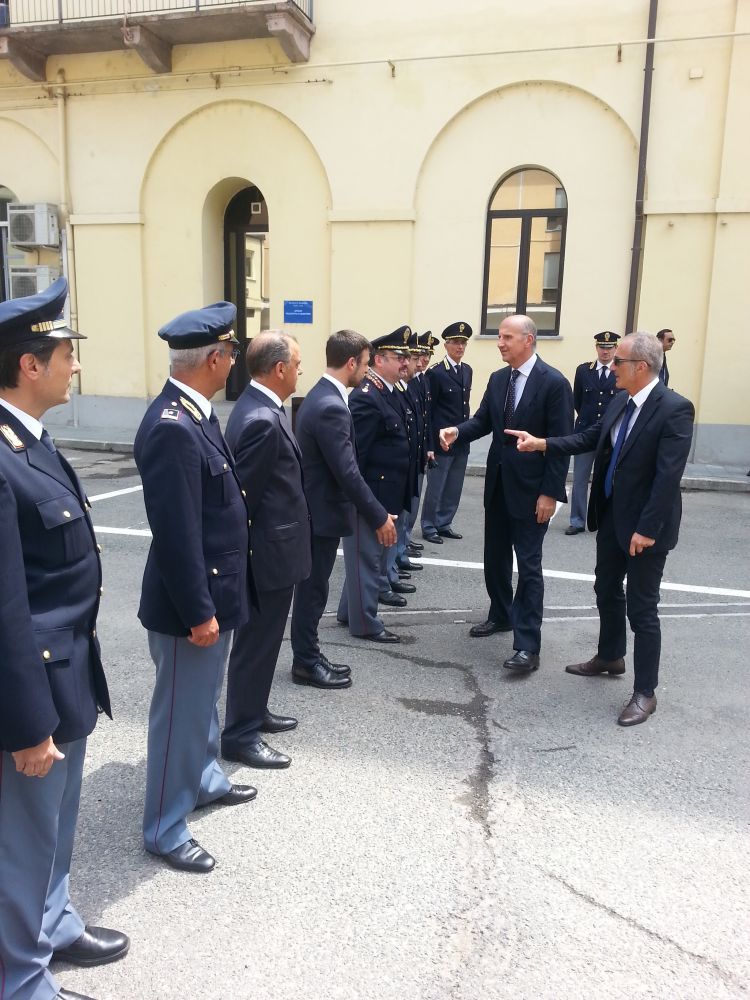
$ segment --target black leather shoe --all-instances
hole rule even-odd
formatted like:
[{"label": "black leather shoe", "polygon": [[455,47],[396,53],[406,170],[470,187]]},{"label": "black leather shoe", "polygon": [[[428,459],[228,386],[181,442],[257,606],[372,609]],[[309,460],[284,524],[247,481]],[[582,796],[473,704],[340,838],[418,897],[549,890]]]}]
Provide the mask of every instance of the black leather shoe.
[{"label": "black leather shoe", "polygon": [[423,550],[424,548],[423,544],[416,541],[410,541],[407,546],[407,550],[411,548],[418,552]]},{"label": "black leather shoe", "polygon": [[328,669],[324,663],[319,661],[312,667],[294,665],[292,669],[292,678],[294,683],[311,686],[323,689],[337,689],[351,687],[352,681],[350,676],[335,673]]},{"label": "black leather shoe", "polygon": [[55,1000],[94,1000],[94,998],[61,988],[59,992],[56,996]]},{"label": "black leather shoe", "polygon": [[385,629],[382,632],[361,637],[371,641],[381,643],[400,643],[400,637],[394,633],[393,633]]},{"label": "black leather shoe", "polygon": [[397,571],[399,580],[407,580],[411,579],[411,573],[407,571],[402,570],[397,567]]},{"label": "black leather shoe", "polygon": [[388,592],[378,595],[378,603],[384,605],[392,607],[406,607],[407,603],[406,599],[393,591],[394,590],[389,590]]},{"label": "black leather shoe", "polygon": [[417,588],[413,584],[400,582],[392,584],[392,591],[397,594],[410,594],[415,593]]},{"label": "black leather shoe", "polygon": [[257,790],[254,786],[244,785],[232,784],[231,788],[223,795],[209,803],[211,805],[235,805],[240,804],[254,800],[257,795]]},{"label": "black leather shoe", "polygon": [[468,632],[471,637],[485,637],[500,632],[508,632],[513,630],[512,624],[505,622],[496,622],[488,618],[485,622],[473,625]]},{"label": "black leather shoe", "polygon": [[539,654],[522,650],[520,651],[515,651],[513,656],[505,660],[503,664],[505,668],[519,672],[531,672],[538,669],[539,665]]},{"label": "black leather shoe", "polygon": [[281,769],[289,767],[291,758],[275,750],[264,741],[260,739],[252,743],[232,748],[222,748],[222,757],[226,760],[241,763],[252,768],[275,769]]},{"label": "black leather shoe", "polygon": [[443,540],[437,532],[433,534],[423,534],[423,538],[424,540],[434,544],[443,544]]},{"label": "black leather shoe", "polygon": [[117,931],[95,926],[87,926],[82,934],[76,941],[64,948],[55,950],[52,957],[54,961],[61,961],[80,966],[95,966],[107,964],[123,958],[128,952],[130,941],[126,935]]},{"label": "black leather shoe", "polygon": [[396,565],[398,570],[402,570],[411,572],[418,571],[422,571],[424,568],[420,563],[413,563],[408,559],[405,560],[397,561]]},{"label": "black leather shoe", "polygon": [[349,676],[351,673],[351,668],[348,664],[332,663],[321,651],[319,654],[320,660],[333,674],[338,675]]},{"label": "black leather shoe", "polygon": [[569,525],[566,529],[564,533],[565,535],[570,536],[576,535],[580,533],[585,533],[585,527],[580,527]]},{"label": "black leather shoe", "polygon": [[292,717],[285,717],[274,714],[267,710],[264,715],[260,730],[265,733],[275,733],[287,731],[295,729],[298,724],[298,720]]},{"label": "black leather shoe", "polygon": [[172,851],[159,856],[171,866],[176,869],[193,873],[208,873],[215,867],[215,859],[192,838]]},{"label": "black leather shoe", "polygon": [[455,540],[459,540],[463,538],[463,535],[454,531],[451,527],[446,529],[438,529],[438,535],[442,538],[446,538]]}]

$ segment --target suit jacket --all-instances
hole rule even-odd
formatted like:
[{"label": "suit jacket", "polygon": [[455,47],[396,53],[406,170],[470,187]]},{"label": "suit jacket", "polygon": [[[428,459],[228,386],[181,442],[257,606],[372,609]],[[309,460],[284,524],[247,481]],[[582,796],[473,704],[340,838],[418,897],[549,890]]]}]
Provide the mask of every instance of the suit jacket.
[{"label": "suit jacket", "polygon": [[111,715],[110,702],[95,629],[101,590],[101,565],[85,493],[74,471],[60,454],[52,454],[0,403],[0,537],[3,543],[0,564],[0,750],[15,751],[35,746],[51,735],[57,744],[85,738],[94,730],[99,707]]},{"label": "suit jacket", "polygon": [[390,390],[374,372],[368,372],[360,385],[353,390],[349,398],[349,406],[355,429],[358,463],[362,476],[376,498],[389,513],[398,514],[411,506],[412,495],[410,486],[411,452],[408,429],[399,399],[394,397],[397,389]]},{"label": "suit jacket", "polygon": [[666,388],[669,384],[669,372],[666,357],[666,353],[664,356],[663,363],[661,369],[659,373],[659,378],[663,383]]},{"label": "suit jacket", "polygon": [[342,537],[354,534],[355,518],[357,511],[374,531],[386,521],[387,511],[375,497],[362,476],[357,461],[354,423],[348,406],[334,385],[327,378],[321,378],[307,395],[297,414],[296,433],[302,455],[305,490],[312,520],[313,534],[324,537]]},{"label": "suit jacket", "polygon": [[231,454],[218,425],[207,421],[198,407],[170,380],[148,408],[134,440],[134,456],[143,484],[145,506],[153,537],[144,573],[138,616],[146,629],[169,635],[187,637],[191,628],[216,617],[221,631],[231,630],[246,622],[249,612],[248,596],[255,596],[249,553],[248,513]]},{"label": "suit jacket", "polygon": [[311,567],[310,515],[303,488],[301,452],[284,412],[268,396],[249,384],[235,403],[226,427],[226,440],[234,455],[236,471],[245,493],[251,522],[251,543],[256,585],[260,591],[269,591],[290,587],[309,576]]},{"label": "suit jacket", "polygon": [[[493,438],[488,455],[485,482],[484,502],[487,507],[493,496],[498,477],[502,474],[502,485],[508,512],[515,517],[534,516],[537,498],[542,494],[567,503],[565,487],[568,462],[562,454],[522,453],[517,451],[515,438],[504,434],[505,425],[504,408],[512,369],[508,366],[491,375],[480,407],[471,419],[458,425],[459,437],[468,443],[492,432]],[[538,357],[527,380],[512,422],[514,428],[527,430],[536,437],[570,434],[573,426],[572,392],[569,384],[561,373],[544,362]]]},{"label": "suit jacket", "polygon": [[[668,551],[677,544],[681,512],[680,482],[690,451],[695,408],[691,402],[658,382],[651,391],[621,450],[615,471],[611,501],[618,544],[626,551],[629,547],[634,532],[655,539],[654,551]],[[597,530],[607,501],[604,494],[604,481],[612,452],[611,429],[623,413],[629,398],[627,392],[619,392],[599,424],[566,438],[547,438],[547,454],[568,455],[595,450],[594,470],[587,519],[589,530]]]},{"label": "suit jacket", "polygon": [[574,427],[576,431],[585,429],[600,420],[617,392],[615,374],[611,369],[602,381],[597,370],[597,361],[582,363],[576,369],[573,387],[573,399],[577,417]]},{"label": "suit jacket", "polygon": [[[429,389],[431,397],[431,440],[434,447],[429,450],[435,450],[434,445],[439,442],[439,432],[442,427],[455,426],[470,418],[470,396],[473,374],[472,369],[466,362],[461,362],[461,372],[456,372],[447,357],[440,362],[428,369],[425,374],[429,381]],[[459,439],[450,449],[462,450],[466,442]]]}]

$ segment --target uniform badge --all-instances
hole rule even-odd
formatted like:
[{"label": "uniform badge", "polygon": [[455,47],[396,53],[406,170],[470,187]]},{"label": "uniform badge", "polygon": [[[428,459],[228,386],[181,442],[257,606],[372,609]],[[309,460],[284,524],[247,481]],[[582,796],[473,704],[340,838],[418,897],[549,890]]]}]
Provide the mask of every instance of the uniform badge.
[{"label": "uniform badge", "polygon": [[459,332],[462,333],[463,333],[465,329],[465,325],[464,323],[460,323],[459,328]]},{"label": "uniform badge", "polygon": [[14,451],[17,452],[25,450],[26,446],[11,427],[6,424],[0,425],[0,432]]},{"label": "uniform badge", "polygon": [[161,412],[161,418],[164,419],[179,420],[180,415],[180,411],[176,409],[166,408]]},{"label": "uniform badge", "polygon": [[187,412],[189,413],[196,423],[200,423],[203,418],[202,414],[198,407],[183,396],[179,396],[180,402]]},{"label": "uniform badge", "polygon": [[369,391],[369,386],[370,385],[366,384],[362,386],[362,392],[364,393],[368,393]]},{"label": "uniform badge", "polygon": [[403,341],[405,345],[408,343],[409,338],[411,335],[411,331],[409,327],[405,327],[403,334]]}]

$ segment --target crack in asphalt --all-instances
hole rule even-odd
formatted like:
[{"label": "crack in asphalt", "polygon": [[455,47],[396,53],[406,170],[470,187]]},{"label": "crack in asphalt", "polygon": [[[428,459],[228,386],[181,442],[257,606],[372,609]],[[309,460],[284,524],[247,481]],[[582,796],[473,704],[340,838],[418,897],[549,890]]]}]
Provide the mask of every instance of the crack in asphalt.
[{"label": "crack in asphalt", "polygon": [[709,968],[728,985],[740,989],[743,993],[747,993],[747,985],[707,956],[693,951],[687,948],[669,936],[654,930],[641,923],[634,918],[621,913],[609,905],[598,900],[593,896],[577,888],[561,876],[533,862],[527,862],[542,874],[561,885],[576,897],[605,912],[612,917],[643,933],[649,937],[661,943],[675,948],[679,953],[700,963]]}]

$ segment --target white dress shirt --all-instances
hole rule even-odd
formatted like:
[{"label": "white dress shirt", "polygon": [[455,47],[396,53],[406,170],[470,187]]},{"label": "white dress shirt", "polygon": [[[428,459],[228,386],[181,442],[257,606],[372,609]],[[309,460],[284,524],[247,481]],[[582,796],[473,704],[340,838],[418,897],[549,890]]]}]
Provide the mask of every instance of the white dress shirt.
[{"label": "white dress shirt", "polygon": [[537,359],[536,353],[535,353],[518,368],[519,375],[515,382],[515,409],[518,409],[528,377],[533,369]]},{"label": "white dress shirt", "polygon": [[32,433],[37,440],[41,439],[44,428],[41,422],[26,412],[21,410],[5,399],[0,397],[0,403],[16,417],[30,433]]},{"label": "white dress shirt", "polygon": [[170,376],[169,381],[179,388],[181,392],[190,397],[198,406],[206,419],[210,419],[212,411],[212,406],[209,400],[199,392],[193,388],[181,382]]},{"label": "white dress shirt", "polygon": [[324,372],[322,377],[326,379],[336,387],[348,407],[348,394],[344,385],[337,379],[333,376]]},{"label": "white dress shirt", "polygon": [[250,385],[271,399],[279,408],[283,408],[283,403],[279,396],[267,387],[259,383],[251,378]]},{"label": "white dress shirt", "polygon": [[[637,393],[631,397],[636,407],[631,417],[626,433],[625,441],[632,431],[643,405],[653,389],[660,381],[656,375],[651,382]],[[613,425],[610,432],[611,441],[614,447],[620,426],[624,417],[625,410],[623,413]]]}]

